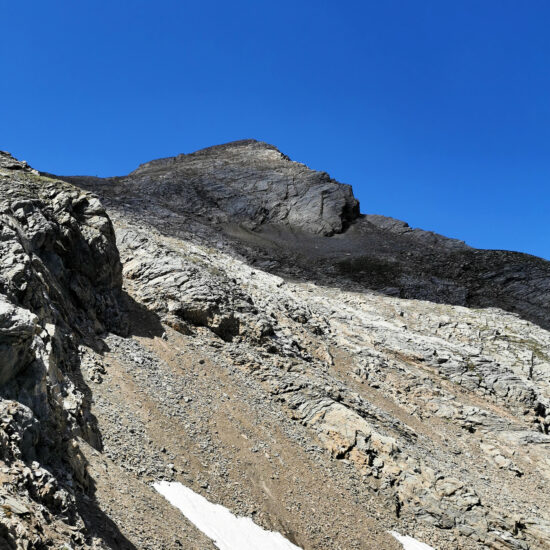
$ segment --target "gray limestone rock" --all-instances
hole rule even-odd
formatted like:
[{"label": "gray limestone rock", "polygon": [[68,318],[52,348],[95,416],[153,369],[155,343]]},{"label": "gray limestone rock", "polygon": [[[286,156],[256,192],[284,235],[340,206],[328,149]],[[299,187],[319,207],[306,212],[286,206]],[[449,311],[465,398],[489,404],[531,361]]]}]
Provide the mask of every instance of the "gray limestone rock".
[{"label": "gray limestone rock", "polygon": [[[75,491],[84,490],[84,484],[73,485],[71,479],[77,472],[72,463],[70,452],[75,437],[84,436],[95,446],[100,440],[85,396],[86,388],[81,382],[77,346],[79,341],[94,342],[106,329],[125,331],[125,318],[120,306],[122,271],[112,225],[99,201],[91,195],[65,183],[40,176],[25,163],[18,162],[6,153],[0,153],[0,459],[2,465],[3,501],[0,517],[0,546],[12,548],[43,547],[62,547],[66,527],[83,521],[79,515]],[[83,549],[89,547],[82,537],[76,537]]]}]

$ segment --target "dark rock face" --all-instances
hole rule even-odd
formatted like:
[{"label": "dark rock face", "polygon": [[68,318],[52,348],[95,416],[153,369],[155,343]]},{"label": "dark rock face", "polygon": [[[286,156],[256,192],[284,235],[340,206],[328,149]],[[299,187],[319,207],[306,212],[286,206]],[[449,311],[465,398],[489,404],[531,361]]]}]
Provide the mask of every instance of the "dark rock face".
[{"label": "dark rock face", "polygon": [[360,244],[347,257],[331,257],[330,259],[339,275],[363,287],[374,289],[391,296],[479,308],[498,307],[518,315],[545,328],[550,328],[550,262],[525,254],[505,251],[473,249],[460,242],[423,231],[409,229],[396,235],[386,228],[370,227],[368,219],[360,221],[366,244]]},{"label": "dark rock face", "polygon": [[245,140],[202,150],[192,154],[157,160],[142,165],[128,176],[117,181],[122,193],[126,187],[138,192],[179,213],[187,212],[195,216],[202,216],[213,221],[240,223],[255,229],[263,224],[280,224],[288,227],[322,235],[330,235],[341,232],[359,215],[359,203],[354,197],[350,186],[339,184],[326,173],[310,170],[305,165],[291,161],[273,146],[252,140]]}]

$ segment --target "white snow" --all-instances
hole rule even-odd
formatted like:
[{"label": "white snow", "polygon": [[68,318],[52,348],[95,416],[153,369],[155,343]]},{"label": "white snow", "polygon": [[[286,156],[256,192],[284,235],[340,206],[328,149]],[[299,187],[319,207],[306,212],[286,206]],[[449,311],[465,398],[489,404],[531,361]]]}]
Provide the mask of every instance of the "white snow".
[{"label": "white snow", "polygon": [[403,546],[404,550],[435,550],[434,548],[413,538],[414,537],[400,535],[397,531],[389,531],[391,535],[393,535]]},{"label": "white snow", "polygon": [[227,508],[210,502],[200,495],[178,482],[159,481],[152,486],[173,505],[179,509],[185,517],[207,536],[213,540],[217,547],[221,550],[301,550],[298,546],[294,545],[279,533],[265,530],[256,524],[249,518],[235,516]]}]

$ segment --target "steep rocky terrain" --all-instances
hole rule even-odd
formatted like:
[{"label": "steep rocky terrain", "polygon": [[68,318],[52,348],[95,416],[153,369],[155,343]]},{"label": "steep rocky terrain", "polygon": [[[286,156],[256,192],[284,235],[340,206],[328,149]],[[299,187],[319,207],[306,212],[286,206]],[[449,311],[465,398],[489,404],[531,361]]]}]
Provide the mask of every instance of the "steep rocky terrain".
[{"label": "steep rocky terrain", "polygon": [[118,308],[121,295],[121,266],[112,224],[97,199],[69,185],[41,177],[24,163],[17,162],[5,153],[0,153],[0,379],[2,385],[0,453],[3,462],[0,546],[8,548],[38,547],[48,544],[59,547],[64,543],[80,543],[89,518],[79,513],[86,490],[93,493],[93,481],[89,478],[79,444],[80,439],[100,448],[101,435],[89,410],[90,393],[81,376],[78,346],[86,342],[95,342],[97,335],[109,330],[125,333],[124,321]]},{"label": "steep rocky terrain", "polygon": [[307,549],[397,549],[402,546],[387,532],[393,529],[438,548],[550,549],[550,264],[538,258],[504,251],[482,251],[384,216],[362,215],[350,188],[287,158],[271,145],[247,140],[144,164],[126,177],[108,178],[43,176],[5,154],[0,154],[0,265],[0,343],[2,499],[1,535],[7,548],[163,548],[214,548],[213,544],[150,487],[160,479],[177,481]]}]

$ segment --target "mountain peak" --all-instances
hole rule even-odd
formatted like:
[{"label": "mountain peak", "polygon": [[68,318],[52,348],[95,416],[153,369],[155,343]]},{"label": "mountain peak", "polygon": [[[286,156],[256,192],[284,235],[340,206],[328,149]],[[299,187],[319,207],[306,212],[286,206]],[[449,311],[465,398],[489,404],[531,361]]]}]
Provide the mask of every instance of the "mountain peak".
[{"label": "mountain peak", "polygon": [[312,170],[303,164],[292,161],[274,146],[260,141],[247,139],[209,147],[192,153],[154,160],[141,165],[128,176],[116,182],[127,191],[152,195],[172,208],[192,214],[215,216],[222,222],[244,224],[252,229],[265,224],[280,225],[294,229],[327,236],[342,232],[359,214],[359,204],[350,186],[336,181],[325,172]]}]

